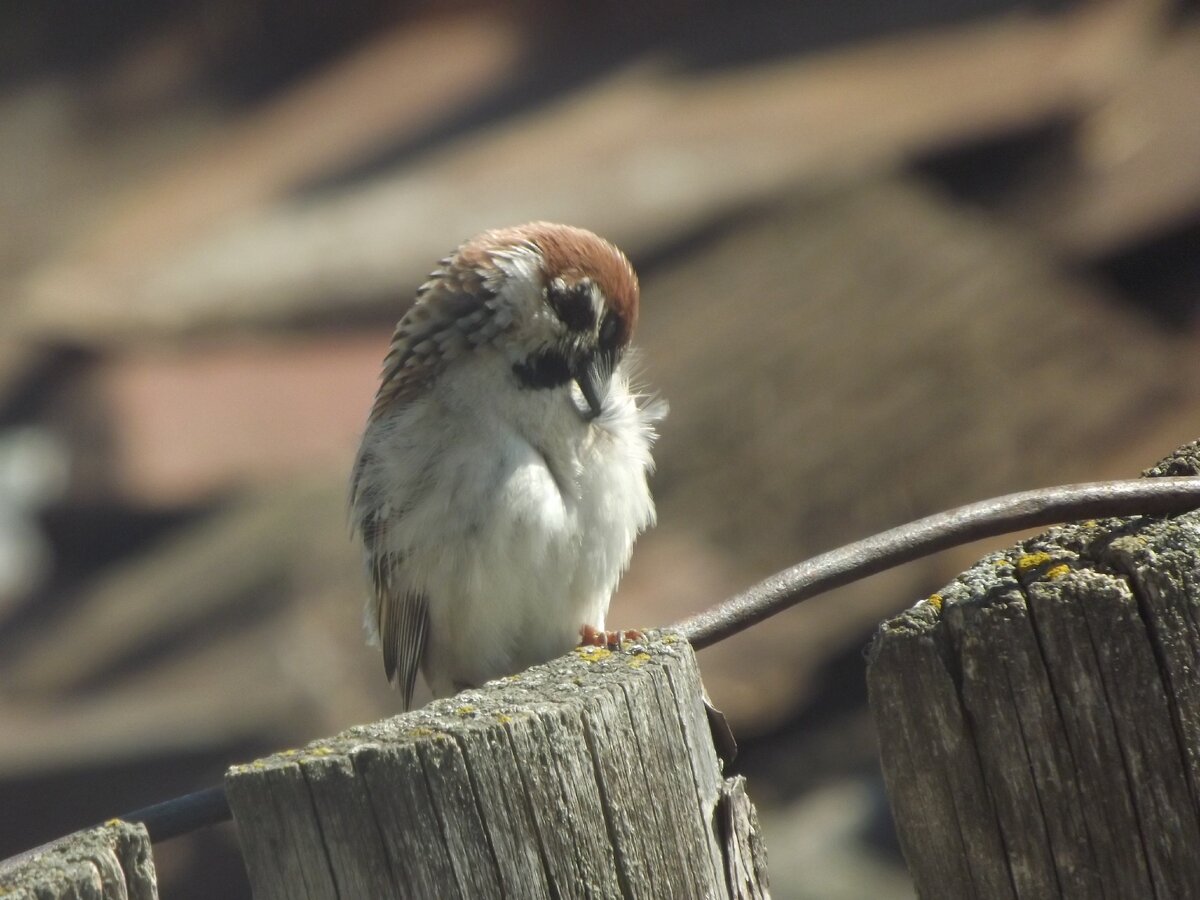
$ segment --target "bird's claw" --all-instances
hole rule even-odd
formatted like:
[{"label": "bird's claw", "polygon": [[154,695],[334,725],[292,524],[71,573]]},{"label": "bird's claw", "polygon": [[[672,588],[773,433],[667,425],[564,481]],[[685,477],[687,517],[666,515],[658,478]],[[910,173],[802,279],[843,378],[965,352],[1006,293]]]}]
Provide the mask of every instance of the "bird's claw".
[{"label": "bird's claw", "polygon": [[580,646],[592,646],[618,649],[623,642],[641,640],[644,636],[642,631],[634,629],[612,631],[600,630],[589,624],[584,624],[580,630]]}]

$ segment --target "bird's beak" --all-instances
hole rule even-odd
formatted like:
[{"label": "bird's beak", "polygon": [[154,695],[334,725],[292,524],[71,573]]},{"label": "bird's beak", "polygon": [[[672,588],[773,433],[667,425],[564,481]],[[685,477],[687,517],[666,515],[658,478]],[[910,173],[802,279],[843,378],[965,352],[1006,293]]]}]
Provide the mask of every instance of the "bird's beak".
[{"label": "bird's beak", "polygon": [[603,408],[603,399],[598,368],[594,363],[586,366],[575,379],[588,405],[589,413],[585,415],[585,420],[590,421],[599,416]]}]

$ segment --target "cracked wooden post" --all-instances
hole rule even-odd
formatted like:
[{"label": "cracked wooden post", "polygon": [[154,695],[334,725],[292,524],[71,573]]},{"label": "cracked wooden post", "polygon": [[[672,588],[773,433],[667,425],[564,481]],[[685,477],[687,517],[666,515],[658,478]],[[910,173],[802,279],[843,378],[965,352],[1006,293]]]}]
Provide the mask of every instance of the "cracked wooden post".
[{"label": "cracked wooden post", "polygon": [[114,820],[104,825],[78,832],[0,862],[0,897],[9,900],[71,900],[78,898],[94,898],[98,900],[154,900],[158,897],[155,871],[148,834],[143,826]]},{"label": "cracked wooden post", "polygon": [[689,644],[666,631],[616,651],[583,648],[549,664],[406,714],[229,770],[225,781],[255,898],[420,897],[766,897],[764,855],[753,812],[740,779],[724,781],[706,718],[698,670]]},{"label": "cracked wooden post", "polygon": [[[1200,527],[1200,512],[1166,519],[1140,517],[1068,525],[986,557],[943,590],[882,626],[869,652],[868,684],[887,788],[905,858],[921,898],[1110,898],[1200,896]],[[1145,473],[1149,475],[1200,475],[1199,441]]]}]

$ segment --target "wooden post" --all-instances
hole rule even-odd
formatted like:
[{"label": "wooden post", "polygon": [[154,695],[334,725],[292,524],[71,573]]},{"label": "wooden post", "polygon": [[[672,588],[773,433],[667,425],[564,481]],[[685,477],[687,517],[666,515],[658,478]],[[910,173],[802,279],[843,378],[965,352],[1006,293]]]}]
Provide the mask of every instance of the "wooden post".
[{"label": "wooden post", "polygon": [[[1162,898],[1200,895],[1200,512],[1169,519],[1104,520],[1065,526],[985,558],[938,593],[882,626],[869,652],[868,684],[887,788],[905,857],[921,898]],[[1147,475],[1200,474],[1200,442],[1184,448]]]},{"label": "wooden post", "polygon": [[707,722],[698,672],[690,645],[669,631],[617,651],[583,648],[549,664],[406,714],[229,770],[225,785],[256,898],[416,897],[766,897],[765,855],[741,780],[723,781]]},{"label": "wooden post", "polygon": [[77,898],[94,898],[98,900],[154,900],[158,897],[155,873],[148,834],[143,826],[114,820],[102,826],[68,835],[51,843],[0,862],[0,896],[7,900],[67,900]]}]

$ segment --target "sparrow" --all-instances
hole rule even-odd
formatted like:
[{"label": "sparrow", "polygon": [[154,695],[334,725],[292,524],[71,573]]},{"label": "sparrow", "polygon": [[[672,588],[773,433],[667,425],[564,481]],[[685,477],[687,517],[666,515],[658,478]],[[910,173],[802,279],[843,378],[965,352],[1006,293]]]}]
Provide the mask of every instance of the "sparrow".
[{"label": "sparrow", "polygon": [[631,264],[617,247],[587,230],[559,224],[536,222],[481,233],[439,263],[395,328],[352,474],[351,519],[362,546],[371,589],[364,614],[368,638],[381,646],[386,675],[410,708],[418,669],[437,698],[546,661],[604,633],[607,608],[639,534],[656,520],[648,483],[658,420],[665,414],[665,403],[631,388],[631,337],[638,318],[639,284]]}]

